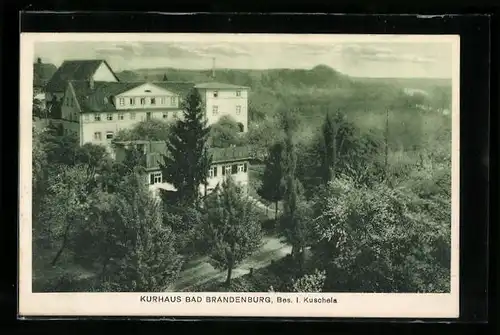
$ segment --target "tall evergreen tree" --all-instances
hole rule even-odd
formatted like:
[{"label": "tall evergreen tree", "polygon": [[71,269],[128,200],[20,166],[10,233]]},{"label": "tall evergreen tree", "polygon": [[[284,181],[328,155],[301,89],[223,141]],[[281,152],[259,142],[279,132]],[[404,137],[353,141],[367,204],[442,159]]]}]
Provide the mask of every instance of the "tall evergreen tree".
[{"label": "tall evergreen tree", "polygon": [[206,144],[210,129],[206,123],[205,113],[200,95],[196,89],[192,89],[182,103],[183,113],[183,118],[176,122],[168,139],[166,152],[163,156],[163,164],[160,164],[164,180],[174,185],[177,190],[178,199],[182,202],[189,203],[196,203],[199,197],[199,187],[206,184],[211,160]]},{"label": "tall evergreen tree", "polygon": [[168,81],[168,79],[166,73],[163,75],[163,81]]},{"label": "tall evergreen tree", "polygon": [[283,125],[285,134],[284,157],[285,155],[284,174],[285,183],[284,202],[284,211],[281,222],[281,230],[292,245],[292,257],[299,262],[300,270],[302,269],[304,251],[306,246],[307,236],[307,217],[303,214],[307,213],[305,206],[300,200],[302,192],[301,185],[296,176],[296,168],[297,162],[296,145],[294,141],[293,134],[294,123],[289,114],[285,114],[283,120]]},{"label": "tall evergreen tree", "polygon": [[275,218],[277,221],[278,213],[278,202],[283,199],[285,183],[283,172],[284,156],[283,158],[284,146],[282,142],[277,142],[269,148],[269,153],[267,158],[261,187],[258,191],[260,196],[267,200],[275,203]]},{"label": "tall evergreen tree", "polygon": [[324,123],[322,127],[323,143],[323,152],[321,158],[321,176],[324,184],[327,184],[333,177],[335,173],[335,165],[337,158],[337,154],[336,149],[337,145],[336,141],[337,137],[336,125],[330,113],[327,113]]}]

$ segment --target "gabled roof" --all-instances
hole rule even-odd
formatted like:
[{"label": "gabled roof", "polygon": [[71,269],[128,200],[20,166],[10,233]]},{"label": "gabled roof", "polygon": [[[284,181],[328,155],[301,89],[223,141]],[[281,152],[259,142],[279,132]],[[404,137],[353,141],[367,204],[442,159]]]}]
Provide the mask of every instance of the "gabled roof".
[{"label": "gabled roof", "polygon": [[105,60],[72,60],[70,61],[64,61],[51,78],[46,86],[46,90],[50,92],[63,92],[66,88],[67,82],[71,80],[89,80],[95,73],[101,64],[104,63],[114,75],[117,81],[119,80],[109,65]]},{"label": "gabled roof", "polygon": [[45,85],[47,83],[57,70],[57,68],[54,64],[48,63],[40,63],[36,62],[33,66],[33,85],[36,86],[41,87]]},{"label": "gabled roof", "polygon": [[108,112],[116,110],[111,98],[115,96],[145,84],[149,83],[183,96],[192,88],[194,87],[194,83],[184,82],[148,82],[144,81],[136,82],[104,82],[98,81],[94,82],[94,88],[91,89],[88,81],[74,81],[68,81],[75,93],[82,112]]},{"label": "gabled roof", "polygon": [[249,149],[245,146],[236,146],[238,147],[220,148],[210,148],[208,153],[212,155],[212,163],[218,163],[235,161],[240,160],[245,160],[250,158]]},{"label": "gabled roof", "polygon": [[[159,162],[162,161],[162,154],[165,154],[167,147],[165,141],[148,141],[138,140],[136,141],[117,141],[116,144],[132,145],[137,144],[145,144],[147,148],[146,163],[146,167],[149,169],[159,169]],[[237,146],[239,147],[219,148],[208,148],[209,155],[212,155],[212,163],[220,163],[246,160],[250,158],[249,148],[245,146]]]},{"label": "gabled roof", "polygon": [[202,89],[248,89],[248,87],[244,86],[235,85],[224,83],[212,82],[208,82],[206,83],[202,83],[196,84],[195,88]]},{"label": "gabled roof", "polygon": [[115,111],[116,109],[110,98],[116,95],[131,89],[140,85],[136,83],[118,82],[102,82],[98,81],[94,82],[94,88],[91,89],[88,81],[69,81],[69,85],[71,85],[74,91],[80,107],[81,112],[100,112]]}]

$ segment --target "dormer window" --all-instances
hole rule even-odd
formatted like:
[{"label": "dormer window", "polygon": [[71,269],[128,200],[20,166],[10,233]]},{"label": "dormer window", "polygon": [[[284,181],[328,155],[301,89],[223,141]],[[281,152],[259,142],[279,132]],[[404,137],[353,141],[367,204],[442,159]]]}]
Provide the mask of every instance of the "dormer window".
[{"label": "dormer window", "polygon": [[149,89],[147,89],[143,92],[151,93],[151,90]]},{"label": "dormer window", "polygon": [[213,93],[213,97],[217,98],[218,96],[218,91],[214,91]]},{"label": "dormer window", "polygon": [[174,106],[176,105],[176,98],[177,97],[173,96],[171,98],[171,105]]},{"label": "dormer window", "polygon": [[123,98],[119,98],[119,104],[120,106],[124,106],[125,102],[125,99]]}]

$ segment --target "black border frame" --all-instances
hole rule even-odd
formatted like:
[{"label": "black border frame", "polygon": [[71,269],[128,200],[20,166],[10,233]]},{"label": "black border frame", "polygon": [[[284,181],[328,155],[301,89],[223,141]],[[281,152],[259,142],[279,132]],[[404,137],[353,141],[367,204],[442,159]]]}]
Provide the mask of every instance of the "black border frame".
[{"label": "black border frame", "polygon": [[[239,14],[223,13],[188,15],[164,15],[157,13],[123,12],[80,12],[58,13],[24,12],[21,16],[21,32],[193,32],[306,33],[437,34],[459,34],[461,51],[460,62],[461,153],[460,246],[460,319],[424,319],[430,322],[485,322],[488,317],[488,247],[489,243],[488,224],[490,207],[488,182],[490,172],[487,159],[490,155],[490,70],[491,16],[478,14],[434,16],[399,15],[371,15],[355,14],[351,15],[275,14]],[[208,320],[301,321],[306,319],[292,318],[200,318],[188,317],[175,320]],[[357,320],[381,322],[410,321],[410,319],[336,319],[317,318],[313,321],[352,321]],[[111,320],[122,319],[142,320],[138,317],[107,317]],[[11,57],[20,43],[18,38],[16,44],[10,46]],[[81,317],[88,320],[104,319],[101,317]],[[13,71],[12,80],[20,74]],[[29,319],[55,319],[54,317],[38,318]]]}]

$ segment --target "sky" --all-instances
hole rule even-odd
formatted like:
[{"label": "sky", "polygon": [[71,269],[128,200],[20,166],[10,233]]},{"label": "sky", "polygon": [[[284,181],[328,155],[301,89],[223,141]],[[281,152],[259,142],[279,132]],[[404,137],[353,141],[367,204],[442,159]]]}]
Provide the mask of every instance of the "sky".
[{"label": "sky", "polygon": [[299,38],[282,40],[239,38],[226,39],[222,38],[205,38],[200,34],[195,38],[177,38],[169,41],[147,40],[128,40],[107,38],[103,40],[77,41],[69,39],[62,41],[39,41],[35,43],[34,59],[40,57],[43,62],[52,63],[58,66],[65,60],[78,59],[105,59],[115,71],[131,70],[144,68],[171,67],[186,69],[211,69],[214,57],[216,68],[254,69],[285,68],[293,68],[309,69],[320,64],[329,66],[345,74],[357,77],[452,78],[452,50],[451,43],[436,40],[403,42],[365,39],[361,41],[337,40],[316,40],[312,38]]}]

